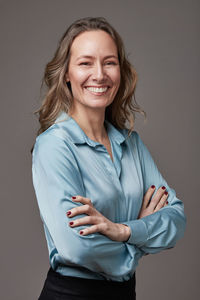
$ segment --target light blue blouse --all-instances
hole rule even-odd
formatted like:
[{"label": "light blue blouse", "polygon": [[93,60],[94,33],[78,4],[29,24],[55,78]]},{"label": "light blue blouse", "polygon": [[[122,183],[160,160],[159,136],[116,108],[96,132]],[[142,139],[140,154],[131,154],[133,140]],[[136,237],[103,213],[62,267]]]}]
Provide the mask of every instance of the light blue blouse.
[{"label": "light blue blouse", "polygon": [[[32,178],[41,217],[43,224],[48,247],[50,264],[54,270],[64,275],[95,279],[121,281],[129,280],[135,271],[139,260],[144,255],[156,253],[168,248],[174,247],[176,243],[184,234],[186,222],[183,202],[176,197],[176,193],[167,183],[160,173],[150,153],[137,132],[133,131],[129,138],[127,129],[117,129],[105,119],[105,124],[111,144],[114,163],[111,159],[104,145],[92,140],[87,136],[74,119],[62,111],[55,123],[37,137],[32,155]],[[71,197],[77,195],[90,198],[95,208],[112,222],[127,224],[131,230],[131,236],[127,242],[119,242],[111,240],[102,234],[98,233],[82,236],[78,231],[92,225],[87,225],[71,228],[68,223],[74,219],[84,217],[85,214],[75,216],[69,219],[66,215],[67,211],[83,203],[73,201]],[[145,192],[153,183],[157,189],[164,185],[169,193],[168,200],[169,204],[158,211],[141,219],[137,219]]]}]

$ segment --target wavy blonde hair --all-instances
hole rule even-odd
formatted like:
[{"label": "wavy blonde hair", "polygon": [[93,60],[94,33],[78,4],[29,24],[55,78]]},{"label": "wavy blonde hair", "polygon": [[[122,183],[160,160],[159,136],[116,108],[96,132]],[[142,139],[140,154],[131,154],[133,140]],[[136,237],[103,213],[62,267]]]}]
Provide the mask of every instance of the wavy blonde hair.
[{"label": "wavy blonde hair", "polygon": [[37,136],[43,132],[53,124],[61,110],[65,110],[66,114],[71,107],[73,99],[70,82],[66,82],[65,75],[68,70],[68,68],[70,57],[70,48],[75,38],[81,33],[85,31],[102,30],[108,33],[113,38],[118,50],[118,57],[120,66],[121,78],[120,86],[113,102],[106,108],[105,115],[105,119],[112,123],[117,128],[122,129],[127,127],[125,125],[126,119],[130,125],[128,129],[128,136],[134,130],[135,112],[143,114],[146,120],[146,112],[140,108],[135,99],[135,91],[137,79],[137,73],[126,57],[123,41],[118,33],[108,22],[104,17],[87,17],[85,18],[79,19],[72,23],[61,38],[57,49],[52,60],[46,65],[43,80],[42,78],[41,91],[45,84],[46,87],[46,91],[40,108],[33,113],[35,114],[39,114],[39,119],[40,127],[37,132]]}]

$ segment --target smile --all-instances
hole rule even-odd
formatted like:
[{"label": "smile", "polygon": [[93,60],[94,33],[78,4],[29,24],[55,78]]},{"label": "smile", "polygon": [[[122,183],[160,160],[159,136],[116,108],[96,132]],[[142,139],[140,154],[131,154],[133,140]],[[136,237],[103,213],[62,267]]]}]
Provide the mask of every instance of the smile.
[{"label": "smile", "polygon": [[103,94],[107,91],[109,87],[107,86],[108,87],[103,87],[99,88],[95,87],[86,87],[87,90],[93,93]]}]

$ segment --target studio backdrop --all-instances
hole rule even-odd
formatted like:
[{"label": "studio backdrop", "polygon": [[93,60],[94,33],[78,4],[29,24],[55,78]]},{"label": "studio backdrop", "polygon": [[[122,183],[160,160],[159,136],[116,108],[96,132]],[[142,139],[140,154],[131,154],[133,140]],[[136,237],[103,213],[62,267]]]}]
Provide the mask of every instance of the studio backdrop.
[{"label": "studio backdrop", "polygon": [[187,226],[184,238],[178,242],[175,248],[141,258],[136,273],[136,291],[138,300],[178,300],[199,299],[199,289],[197,281],[199,277],[199,230],[200,226],[199,209],[199,91],[199,55],[200,51],[199,38],[199,20],[200,2],[193,0],[151,0],[113,1],[41,0],[31,1],[27,0],[0,1],[1,45],[0,49],[1,83],[1,169],[1,261],[0,265],[1,281],[0,298],[4,300],[36,300],[43,285],[49,265],[47,246],[32,183],[30,151],[35,139],[39,123],[33,112],[41,106],[40,87],[45,65],[53,56],[60,38],[70,24],[79,18],[90,16],[103,16],[117,29],[123,39],[128,57],[138,73],[138,81],[135,95],[138,103],[147,113],[147,123],[141,115],[136,116],[135,127],[150,151],[160,171],[170,186],[175,189],[177,196],[184,202],[187,221]]}]

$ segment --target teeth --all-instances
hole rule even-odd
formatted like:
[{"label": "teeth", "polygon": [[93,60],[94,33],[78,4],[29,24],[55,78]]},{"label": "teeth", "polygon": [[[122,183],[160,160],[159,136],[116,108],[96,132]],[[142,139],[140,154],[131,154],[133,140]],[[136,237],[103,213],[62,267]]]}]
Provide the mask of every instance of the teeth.
[{"label": "teeth", "polygon": [[105,92],[108,88],[109,87],[101,88],[87,87],[87,90],[94,92]]}]

